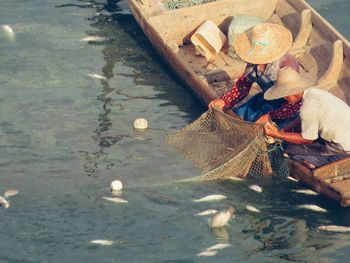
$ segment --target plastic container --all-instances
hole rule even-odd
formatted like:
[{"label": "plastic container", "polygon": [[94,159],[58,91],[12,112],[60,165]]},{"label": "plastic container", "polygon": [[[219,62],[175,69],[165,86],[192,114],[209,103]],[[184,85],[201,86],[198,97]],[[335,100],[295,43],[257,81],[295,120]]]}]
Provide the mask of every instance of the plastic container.
[{"label": "plastic container", "polygon": [[191,38],[191,42],[195,45],[196,51],[209,60],[213,60],[217,55],[225,43],[226,41],[226,37],[224,34],[212,21],[208,20],[203,23],[196,31]]}]

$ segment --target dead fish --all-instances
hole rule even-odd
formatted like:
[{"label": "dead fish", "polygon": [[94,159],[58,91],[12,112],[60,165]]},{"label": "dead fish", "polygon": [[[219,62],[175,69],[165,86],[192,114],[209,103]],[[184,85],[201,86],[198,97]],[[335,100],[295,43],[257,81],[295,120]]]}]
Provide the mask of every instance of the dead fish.
[{"label": "dead fish", "polygon": [[303,205],[298,205],[297,207],[301,209],[306,209],[318,212],[327,212],[327,210],[320,207],[316,205],[305,204]]},{"label": "dead fish", "polygon": [[227,179],[233,181],[239,181],[237,182],[241,181],[245,181],[245,179],[243,178],[232,176]]},{"label": "dead fish", "polygon": [[262,188],[260,186],[256,185],[250,185],[249,187],[250,189],[259,193],[261,193],[262,192]]},{"label": "dead fish", "polygon": [[304,194],[309,195],[318,195],[318,193],[312,190],[308,189],[295,189],[290,191],[292,191],[292,192]]},{"label": "dead fish", "polygon": [[246,205],[246,209],[249,211],[258,213],[261,212],[261,211],[253,206],[249,205]]},{"label": "dead fish", "polygon": [[333,232],[339,232],[343,233],[350,232],[350,227],[341,226],[333,225],[322,225],[324,226],[320,226],[316,229],[321,230]]},{"label": "dead fish", "polygon": [[89,242],[92,244],[96,244],[105,246],[107,245],[111,245],[115,242],[114,241],[108,240],[93,240]]},{"label": "dead fish", "polygon": [[224,249],[232,246],[230,245],[232,244],[224,243],[219,243],[215,245],[213,245],[213,246],[206,249],[205,249],[206,251],[219,250]]},{"label": "dead fish", "polygon": [[221,195],[210,195],[206,196],[202,198],[198,199],[194,199],[194,202],[204,202],[217,201],[222,200],[227,198],[227,196]]},{"label": "dead fish", "polygon": [[218,228],[223,227],[228,224],[232,217],[235,211],[236,210],[232,207],[230,207],[226,209],[219,212],[215,215],[213,217],[209,222],[210,227],[213,228]]},{"label": "dead fish", "polygon": [[102,197],[103,199],[116,203],[128,203],[128,201],[124,199],[116,197]]},{"label": "dead fish", "polygon": [[197,254],[197,257],[207,257],[214,256],[218,253],[217,252],[216,250],[212,250],[210,251],[204,251]]},{"label": "dead fish", "polygon": [[204,216],[214,214],[216,214],[218,211],[214,209],[208,209],[210,210],[206,210],[202,212],[195,214],[198,216]]},{"label": "dead fish", "polygon": [[12,196],[17,195],[19,192],[19,190],[15,189],[9,189],[11,190],[7,190],[4,194],[4,197],[7,199]]},{"label": "dead fish", "polygon": [[300,181],[294,178],[295,177],[288,176],[287,175],[287,179],[294,182],[298,182]]},{"label": "dead fish", "polygon": [[105,37],[95,36],[88,36],[83,38],[79,41],[86,42],[90,42],[88,41],[97,42],[102,42],[106,40],[106,38]]},{"label": "dead fish", "polygon": [[10,205],[9,201],[4,198],[5,197],[0,196],[0,206],[2,206],[7,209],[8,207],[9,209]]},{"label": "dead fish", "polygon": [[9,38],[7,39],[14,40],[15,36],[15,34],[12,28],[8,25],[2,25],[3,31],[4,29],[5,35]]},{"label": "dead fish", "polygon": [[106,82],[107,78],[101,75],[93,73],[90,74],[87,74],[88,76],[92,78],[97,79],[105,80]]}]

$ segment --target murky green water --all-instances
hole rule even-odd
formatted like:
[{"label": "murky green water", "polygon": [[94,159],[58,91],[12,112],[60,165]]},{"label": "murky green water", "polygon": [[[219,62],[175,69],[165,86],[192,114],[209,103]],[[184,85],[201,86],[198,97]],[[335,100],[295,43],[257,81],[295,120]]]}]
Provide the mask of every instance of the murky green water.
[{"label": "murky green water", "polygon": [[[197,170],[166,147],[164,137],[167,132],[180,129],[199,116],[205,109],[176,79],[157,56],[129,12],[125,1],[31,0],[9,0],[0,2],[0,24],[9,24],[15,30],[15,37],[12,41],[0,29],[0,193],[10,188],[20,188],[20,193],[11,199],[11,208],[0,210],[0,262],[85,262],[332,262],[346,262],[350,249],[349,235],[318,232],[315,227],[325,224],[350,225],[350,210],[339,208],[325,198],[299,195],[289,190],[301,187],[295,183],[275,178],[251,178],[245,182],[219,184],[179,185],[170,184],[174,179],[185,178],[198,174]],[[350,33],[348,26],[350,2],[344,0],[334,1],[309,1],[349,39]],[[207,224],[207,218],[195,216],[198,212],[211,208],[220,209],[230,205],[236,208],[237,214],[230,227],[219,231],[211,231]],[[108,185],[114,178],[123,180],[125,187],[122,197],[128,200],[129,204],[113,204],[101,198],[110,195]],[[219,242],[227,242],[233,246],[220,251],[212,258],[197,257],[196,253]],[[216,203],[194,203],[192,200],[209,194],[225,194],[229,199]],[[131,125],[136,117],[146,117],[152,128],[143,133],[135,132]],[[324,214],[300,210],[295,206],[306,203],[318,204],[330,211]],[[104,247],[88,244],[93,239],[114,239],[113,246]],[[88,35],[97,35],[107,39],[99,43],[79,41]],[[259,215],[245,211],[245,204],[251,204],[263,211]],[[261,194],[250,191],[247,186],[253,183],[261,185],[264,190]],[[93,73],[105,76],[106,80],[93,79],[87,75]]]}]

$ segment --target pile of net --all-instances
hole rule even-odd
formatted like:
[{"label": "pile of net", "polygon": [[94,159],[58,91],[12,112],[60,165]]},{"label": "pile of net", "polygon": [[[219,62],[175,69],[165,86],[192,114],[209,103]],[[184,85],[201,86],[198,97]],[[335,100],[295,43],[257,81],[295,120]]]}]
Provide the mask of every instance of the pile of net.
[{"label": "pile of net", "polygon": [[191,6],[198,5],[206,3],[216,1],[214,0],[167,0],[163,1],[164,5],[166,8],[171,10],[173,9],[177,9]]},{"label": "pile of net", "polygon": [[[217,109],[211,108],[194,122],[177,132],[170,134],[166,137],[166,143],[173,147],[191,161],[202,170],[202,175],[185,180],[189,181],[227,180],[233,177],[244,177],[248,174],[259,175],[264,175],[273,173],[272,164],[270,160],[271,153],[276,157],[276,151],[270,151],[267,149],[266,138],[264,134],[262,126],[240,120],[230,116]],[[282,165],[278,163],[279,168]]]}]

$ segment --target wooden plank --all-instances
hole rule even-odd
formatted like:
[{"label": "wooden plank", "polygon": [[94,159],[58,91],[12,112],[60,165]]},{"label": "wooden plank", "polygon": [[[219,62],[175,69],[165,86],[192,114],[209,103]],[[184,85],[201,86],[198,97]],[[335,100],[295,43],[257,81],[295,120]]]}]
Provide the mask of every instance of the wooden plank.
[{"label": "wooden plank", "polygon": [[286,1],[290,4],[294,6],[299,12],[303,11],[305,9],[310,9],[312,13],[312,22],[314,25],[314,27],[318,29],[324,35],[325,39],[327,39],[331,42],[335,42],[338,38],[344,42],[344,53],[346,57],[350,57],[350,42],[342,35],[325,19],[310,5],[305,1],[299,0],[279,0],[282,1]]},{"label": "wooden plank", "polygon": [[349,197],[350,199],[350,179],[346,179],[348,180],[343,180],[338,182],[332,183],[331,186],[333,188],[338,192],[341,194],[342,198],[348,199]]},{"label": "wooden plank", "polygon": [[317,177],[313,175],[312,171],[298,162],[292,160],[290,166],[291,175],[304,183],[308,185],[315,191],[319,193],[321,193],[325,195],[331,199],[336,201],[339,202],[342,198],[340,193],[329,184],[324,181],[324,180]]},{"label": "wooden plank", "polygon": [[265,20],[273,14],[278,0],[272,0],[268,1],[262,0],[256,0],[251,2],[244,0],[220,0],[212,2],[206,4],[173,10],[170,10],[159,15],[153,16],[149,18],[149,22],[153,27],[158,29],[160,34],[164,37],[165,40],[177,43],[179,45],[188,42],[189,38],[200,25],[206,20],[210,20],[220,27],[223,32],[227,33],[228,24],[231,20],[232,16],[243,13],[263,18]]},{"label": "wooden plank", "polygon": [[317,168],[313,170],[313,174],[317,177],[324,180],[329,179],[335,177],[344,176],[342,175],[350,174],[350,169],[349,171],[350,165],[350,157],[343,159]]}]

